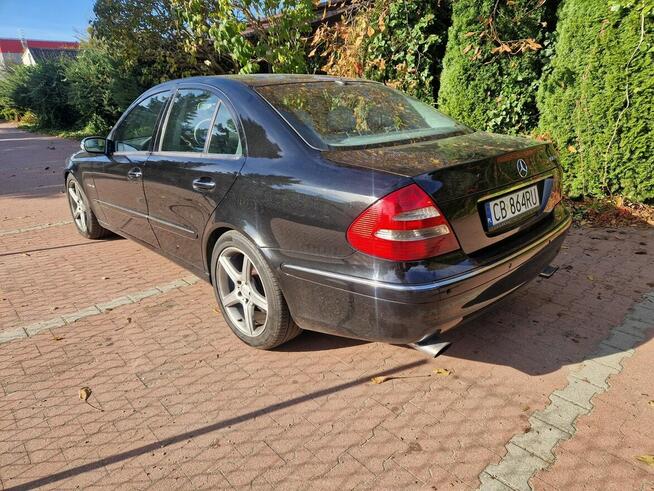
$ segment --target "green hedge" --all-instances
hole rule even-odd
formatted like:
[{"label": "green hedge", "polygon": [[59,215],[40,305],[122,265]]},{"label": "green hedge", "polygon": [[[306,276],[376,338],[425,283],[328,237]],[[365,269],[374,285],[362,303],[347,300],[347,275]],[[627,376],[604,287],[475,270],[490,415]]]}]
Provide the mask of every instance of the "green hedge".
[{"label": "green hedge", "polygon": [[84,44],[75,60],[64,59],[42,62],[34,66],[25,66],[19,65],[11,69],[0,81],[0,117],[7,119],[21,119],[28,113],[36,117],[34,126],[57,130],[71,129],[80,130],[84,133],[105,134],[126,108],[144,89],[137,84],[137,77],[111,55],[106,47],[97,43]]},{"label": "green hedge", "polygon": [[76,109],[80,116],[80,123],[86,126],[88,132],[101,134],[106,133],[122,113],[144,89],[137,84],[137,77],[109,53],[108,48],[98,42],[83,46],[76,60],[68,64],[66,68],[66,75],[69,87],[68,92],[68,100]]},{"label": "green hedge", "polygon": [[[552,1],[541,5],[531,0],[516,0],[512,2],[493,0],[458,0],[453,2],[452,23],[450,28],[439,94],[439,106],[444,112],[476,129],[514,133],[528,132],[537,125],[538,115],[535,99],[543,64],[548,54],[549,33],[554,23]],[[502,44],[513,49],[511,53],[497,51]],[[533,40],[536,45],[526,46],[526,40]]]},{"label": "green hedge", "polygon": [[538,95],[541,116],[540,129],[558,144],[566,174],[567,192],[572,196],[618,193],[635,201],[654,200],[654,44],[651,2],[627,2],[611,6],[604,0],[567,0],[560,8],[556,52],[552,61],[551,72],[546,75]]},{"label": "green hedge", "polygon": [[[388,2],[378,0],[369,15],[369,26],[376,26],[375,34],[362,44],[363,58],[366,62],[363,67],[363,76],[369,79],[385,82],[426,102],[434,104],[438,93],[439,79],[447,37],[447,30],[450,19],[450,4],[423,0],[409,2],[398,0]],[[384,64],[374,63],[375,60],[383,60]],[[383,31],[378,27],[384,25]]]},{"label": "green hedge", "polygon": [[34,66],[17,66],[5,77],[0,82],[0,103],[3,107],[3,112],[11,111],[18,115],[30,112],[37,116],[40,126],[51,128],[68,128],[75,124],[78,118],[76,110],[69,102],[68,95],[69,83],[65,75],[65,61],[44,61]]}]

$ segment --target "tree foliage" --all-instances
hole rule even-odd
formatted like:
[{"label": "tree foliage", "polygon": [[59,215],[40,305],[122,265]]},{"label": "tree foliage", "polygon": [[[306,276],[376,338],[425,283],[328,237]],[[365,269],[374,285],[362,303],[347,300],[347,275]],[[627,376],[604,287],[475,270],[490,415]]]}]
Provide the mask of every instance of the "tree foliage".
[{"label": "tree foliage", "polygon": [[352,77],[362,77],[386,83],[390,86],[406,92],[426,102],[434,103],[445,45],[450,12],[449,2],[432,2],[423,0],[412,2],[396,0],[389,2],[382,0],[354,0],[338,22],[332,25],[324,24],[318,28],[313,38],[311,56],[319,60],[318,64],[327,74]]},{"label": "tree foliage", "polygon": [[540,129],[558,144],[566,174],[567,192],[573,196],[619,193],[637,201],[654,199],[654,63],[654,30],[652,26],[654,4],[642,0],[625,1],[611,5],[602,0],[568,0],[562,6],[559,13],[558,39],[551,72],[546,74],[538,95],[541,114]]},{"label": "tree foliage", "polygon": [[68,96],[69,84],[65,75],[67,61],[63,59],[44,61],[34,66],[17,66],[11,70],[7,76],[0,80],[0,103],[7,110],[11,110],[18,114],[33,113],[38,119],[39,126],[48,127],[68,128],[75,124],[78,117],[76,110],[69,102]]},{"label": "tree foliage", "polygon": [[[205,73],[221,73],[224,60],[206,46],[194,53],[185,50],[188,34],[171,0],[95,0],[94,17],[89,30],[92,38],[103,42],[111,53],[138,77],[138,82],[144,86],[150,86],[166,80]],[[211,67],[198,61],[211,60]]]},{"label": "tree foliage", "polygon": [[185,31],[184,50],[209,67],[214,67],[214,60],[205,56],[207,46],[212,47],[221,58],[229,60],[229,70],[240,73],[256,73],[265,62],[274,72],[285,73],[305,73],[307,69],[305,51],[311,21],[314,15],[313,2],[309,0],[171,0]]},{"label": "tree foliage", "polygon": [[133,74],[126,70],[125,66],[111,54],[107,47],[99,42],[94,41],[83,44],[78,56],[75,60],[67,65],[65,73],[69,86],[68,95],[70,104],[77,110],[81,120],[90,132],[102,134],[107,131],[142,90]]},{"label": "tree foliage", "polygon": [[549,54],[549,34],[554,24],[553,1],[537,0],[458,0],[453,2],[452,25],[449,30],[448,42],[439,94],[439,106],[449,115],[477,129],[514,133],[527,132],[536,126],[538,117],[535,97],[543,65]]}]

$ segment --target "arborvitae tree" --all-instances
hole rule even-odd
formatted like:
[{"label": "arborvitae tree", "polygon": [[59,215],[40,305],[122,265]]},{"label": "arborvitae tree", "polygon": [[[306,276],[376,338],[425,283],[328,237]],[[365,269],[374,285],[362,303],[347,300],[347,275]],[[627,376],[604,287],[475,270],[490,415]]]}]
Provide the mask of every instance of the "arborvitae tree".
[{"label": "arborvitae tree", "polygon": [[558,144],[566,174],[566,187],[571,196],[618,193],[637,201],[654,200],[654,27],[653,23],[654,1],[625,1],[612,4],[602,0],[566,0],[560,7],[556,51],[549,73],[545,74],[538,96],[541,115],[540,129]]},{"label": "arborvitae tree", "polygon": [[536,103],[536,93],[543,66],[549,53],[550,33],[554,26],[555,1],[545,2],[541,0],[457,0],[452,3],[452,24],[450,28],[439,94],[439,106],[444,112],[476,129],[514,133],[528,132],[536,126],[538,119]]}]

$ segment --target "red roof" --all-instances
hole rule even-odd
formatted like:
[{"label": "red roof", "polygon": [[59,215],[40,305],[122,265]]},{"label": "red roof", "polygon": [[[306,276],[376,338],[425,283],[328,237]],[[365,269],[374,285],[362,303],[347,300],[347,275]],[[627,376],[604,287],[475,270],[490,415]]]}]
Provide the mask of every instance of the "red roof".
[{"label": "red roof", "polygon": [[[79,42],[63,41],[56,41],[34,40],[28,39],[26,40],[28,48],[29,47],[51,49],[79,49]],[[4,38],[0,38],[0,52],[9,53],[22,53],[23,51],[22,45],[20,39]]]}]

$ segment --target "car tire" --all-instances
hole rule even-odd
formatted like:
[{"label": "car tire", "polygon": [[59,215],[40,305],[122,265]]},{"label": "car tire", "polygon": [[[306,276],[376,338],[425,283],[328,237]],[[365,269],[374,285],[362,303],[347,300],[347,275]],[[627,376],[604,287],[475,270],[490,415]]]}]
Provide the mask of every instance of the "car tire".
[{"label": "car tire", "polygon": [[233,332],[244,342],[254,348],[268,350],[276,347],[292,339],[301,333],[301,329],[294,323],[276,277],[257,247],[240,232],[230,231],[223,234],[215,244],[212,255],[211,270],[213,287],[221,311],[225,320]]},{"label": "car tire", "polygon": [[76,228],[81,235],[89,239],[101,239],[108,236],[112,233],[100,225],[95,214],[91,208],[90,203],[83,190],[79,182],[72,174],[69,174],[66,180],[66,193],[72,217]]}]

